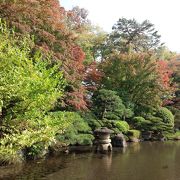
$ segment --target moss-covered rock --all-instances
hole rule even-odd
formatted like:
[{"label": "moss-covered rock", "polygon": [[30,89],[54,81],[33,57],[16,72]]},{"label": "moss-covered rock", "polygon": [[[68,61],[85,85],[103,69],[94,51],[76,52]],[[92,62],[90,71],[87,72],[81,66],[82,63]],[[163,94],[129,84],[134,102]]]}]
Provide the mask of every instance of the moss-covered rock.
[{"label": "moss-covered rock", "polygon": [[127,133],[127,135],[130,141],[135,142],[139,142],[140,136],[141,136],[141,132],[138,130],[137,130],[131,129],[133,130],[129,130]]}]

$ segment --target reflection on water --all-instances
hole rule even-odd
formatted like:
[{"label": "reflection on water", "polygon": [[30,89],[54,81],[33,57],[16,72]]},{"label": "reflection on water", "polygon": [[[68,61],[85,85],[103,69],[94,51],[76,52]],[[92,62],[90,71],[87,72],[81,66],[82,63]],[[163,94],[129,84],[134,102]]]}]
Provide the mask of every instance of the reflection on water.
[{"label": "reflection on water", "polygon": [[5,167],[0,168],[0,179],[29,179],[27,180],[36,179],[61,180],[180,180],[180,142],[146,142],[142,143],[137,143],[131,144],[126,148],[114,148],[113,152],[109,154],[103,154],[85,153],[77,154],[73,153],[69,155],[62,156],[49,158],[48,160],[43,161],[33,162],[23,165],[19,166]]}]

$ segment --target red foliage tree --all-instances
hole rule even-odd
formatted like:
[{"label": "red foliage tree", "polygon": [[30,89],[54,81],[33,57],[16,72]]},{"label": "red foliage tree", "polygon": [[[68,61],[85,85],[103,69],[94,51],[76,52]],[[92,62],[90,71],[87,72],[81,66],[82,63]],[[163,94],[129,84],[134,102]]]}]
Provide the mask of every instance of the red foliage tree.
[{"label": "red foliage tree", "polygon": [[87,67],[85,77],[85,81],[86,89],[92,91],[96,90],[101,84],[101,80],[103,76],[103,72],[100,71],[98,65],[98,63],[94,61],[95,62],[93,62]]},{"label": "red foliage tree", "polygon": [[177,56],[173,58],[173,59],[168,62],[168,65],[172,72],[173,82],[173,84],[175,92],[174,94],[176,95],[170,100],[165,101],[163,105],[166,106],[166,105],[176,107],[174,108],[180,109],[180,89],[179,91],[180,87],[180,57],[178,54]]},{"label": "red foliage tree", "polygon": [[169,67],[168,62],[164,60],[160,60],[157,62],[158,66],[158,71],[161,78],[161,82],[163,87],[168,90],[170,90],[172,88],[171,83],[171,79],[170,79],[172,75],[172,73],[173,73]]}]

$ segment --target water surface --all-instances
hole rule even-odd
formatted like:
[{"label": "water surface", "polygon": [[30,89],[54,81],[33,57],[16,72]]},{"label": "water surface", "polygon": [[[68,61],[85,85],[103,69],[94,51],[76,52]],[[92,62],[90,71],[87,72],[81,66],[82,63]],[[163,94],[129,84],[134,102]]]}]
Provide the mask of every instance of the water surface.
[{"label": "water surface", "polygon": [[0,179],[6,180],[7,179],[13,180],[14,179],[26,179],[31,180],[35,179],[54,180],[180,180],[180,142],[144,142],[140,143],[131,144],[125,149],[118,148],[114,148],[112,153],[108,154],[83,153],[73,153],[69,155],[63,155],[52,157],[46,160],[42,161],[31,162],[23,165],[7,167],[0,167]]}]

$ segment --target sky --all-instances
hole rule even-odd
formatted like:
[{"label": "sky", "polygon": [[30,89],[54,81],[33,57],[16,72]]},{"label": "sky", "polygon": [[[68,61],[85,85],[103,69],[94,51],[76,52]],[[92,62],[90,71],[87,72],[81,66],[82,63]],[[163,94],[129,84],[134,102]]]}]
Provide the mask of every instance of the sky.
[{"label": "sky", "polygon": [[123,17],[128,19],[135,18],[138,22],[142,22],[142,21],[147,19],[155,25],[155,29],[158,31],[161,36],[161,41],[165,43],[165,44],[171,51],[175,51],[180,53],[180,0],[60,0],[60,4],[66,9],[70,9],[78,4],[79,7],[87,9],[89,12],[89,18],[93,24],[100,25],[98,26],[102,27],[105,31],[110,32],[112,27],[117,21],[118,19]]}]

